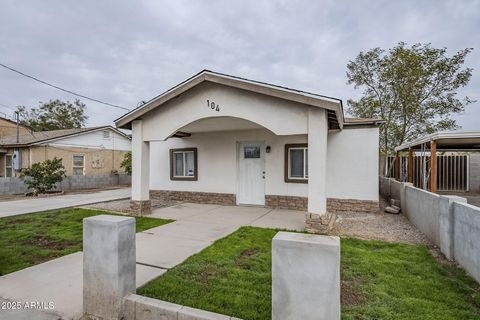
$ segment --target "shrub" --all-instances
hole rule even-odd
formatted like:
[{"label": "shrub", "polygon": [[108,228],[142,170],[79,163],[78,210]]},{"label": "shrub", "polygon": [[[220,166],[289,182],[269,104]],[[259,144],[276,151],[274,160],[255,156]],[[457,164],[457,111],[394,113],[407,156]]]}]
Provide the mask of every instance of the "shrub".
[{"label": "shrub", "polygon": [[23,170],[20,177],[35,196],[36,196],[40,193],[44,193],[54,188],[56,183],[61,182],[65,176],[65,168],[62,163],[62,159],[54,157],[53,159],[42,162],[32,164],[29,168]]},{"label": "shrub", "polygon": [[120,165],[123,169],[124,168],[126,174],[131,176],[132,172],[132,154],[133,153],[129,152],[124,155],[124,158]]}]

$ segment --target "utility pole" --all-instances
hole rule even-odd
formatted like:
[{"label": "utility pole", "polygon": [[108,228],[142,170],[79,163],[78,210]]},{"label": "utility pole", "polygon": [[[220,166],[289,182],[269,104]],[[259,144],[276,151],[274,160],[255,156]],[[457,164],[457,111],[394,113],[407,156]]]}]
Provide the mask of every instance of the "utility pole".
[{"label": "utility pole", "polygon": [[15,111],[16,121],[16,142],[19,143],[19,112],[17,111]]}]

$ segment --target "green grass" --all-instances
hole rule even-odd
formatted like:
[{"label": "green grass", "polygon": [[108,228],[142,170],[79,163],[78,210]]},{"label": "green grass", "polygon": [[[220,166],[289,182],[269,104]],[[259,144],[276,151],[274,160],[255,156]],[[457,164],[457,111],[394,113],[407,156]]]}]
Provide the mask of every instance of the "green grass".
[{"label": "green grass", "polygon": [[[72,208],[8,217],[0,219],[0,276],[9,273],[65,255],[82,250],[82,235],[83,231],[82,222],[84,218],[101,214],[111,214],[103,211]],[[142,217],[136,217],[136,231],[138,232],[171,222],[166,220]]]},{"label": "green grass", "polygon": [[[341,240],[342,319],[480,319],[480,304],[479,285],[458,268],[439,264],[426,247],[402,244],[394,244],[377,241],[368,241],[348,238]],[[149,283],[137,292],[142,295],[246,319],[270,319],[271,309],[271,241],[277,230],[244,227],[228,236],[217,241],[211,246]]]}]

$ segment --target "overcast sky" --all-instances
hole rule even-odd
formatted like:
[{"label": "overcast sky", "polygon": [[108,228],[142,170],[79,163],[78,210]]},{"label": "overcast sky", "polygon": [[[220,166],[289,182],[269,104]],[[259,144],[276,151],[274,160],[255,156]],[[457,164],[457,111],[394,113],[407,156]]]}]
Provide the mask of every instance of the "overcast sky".
[{"label": "overcast sky", "polygon": [[[17,1],[1,1],[0,8],[0,62],[58,85],[98,99],[134,109],[141,100],[148,100],[203,69],[207,69],[340,98],[345,101],[359,96],[361,92],[346,84],[346,64],[361,51],[376,47],[391,48],[400,41],[430,43],[436,47],[447,47],[450,54],[467,47],[475,48],[466,61],[467,66],[474,68],[472,79],[468,87],[460,91],[461,95],[480,100],[480,1],[354,1],[275,1],[271,0],[215,1],[157,1],[65,1]],[[1,105],[12,106],[21,105],[36,107],[38,102],[56,98],[74,100],[74,97],[0,68],[0,111],[11,115],[11,110]],[[83,99],[88,106],[89,126],[108,124],[125,112]],[[463,115],[458,116],[458,122],[465,130],[480,130],[480,102],[469,106]]]}]

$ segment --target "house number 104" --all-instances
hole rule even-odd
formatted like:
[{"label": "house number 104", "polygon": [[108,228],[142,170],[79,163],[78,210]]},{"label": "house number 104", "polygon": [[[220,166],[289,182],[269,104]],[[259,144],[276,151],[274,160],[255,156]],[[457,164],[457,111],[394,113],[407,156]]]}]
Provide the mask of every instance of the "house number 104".
[{"label": "house number 104", "polygon": [[207,106],[211,108],[211,109],[216,111],[219,112],[220,110],[219,105],[212,101],[208,100],[207,101]]}]

